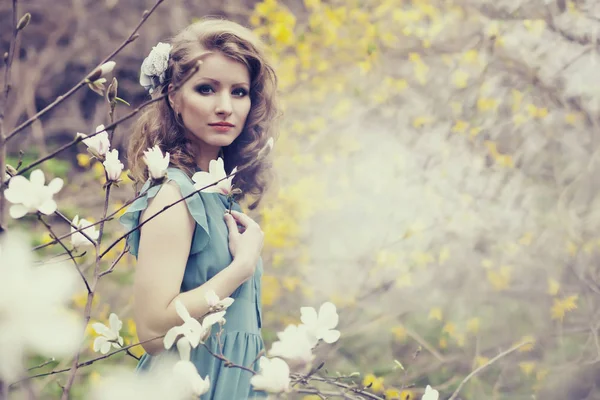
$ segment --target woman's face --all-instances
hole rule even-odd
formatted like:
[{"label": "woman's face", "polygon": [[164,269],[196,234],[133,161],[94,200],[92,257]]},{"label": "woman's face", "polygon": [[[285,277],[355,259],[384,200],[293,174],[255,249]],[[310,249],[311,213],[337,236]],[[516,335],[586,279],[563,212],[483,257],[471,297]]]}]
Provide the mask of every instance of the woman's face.
[{"label": "woman's face", "polygon": [[221,147],[230,145],[240,134],[244,126],[251,107],[251,102],[249,94],[250,86],[250,76],[247,67],[243,64],[217,52],[208,55],[202,58],[203,62],[198,72],[181,87],[170,100],[174,111],[180,113],[189,138],[199,152],[206,155],[211,154],[216,155]]}]

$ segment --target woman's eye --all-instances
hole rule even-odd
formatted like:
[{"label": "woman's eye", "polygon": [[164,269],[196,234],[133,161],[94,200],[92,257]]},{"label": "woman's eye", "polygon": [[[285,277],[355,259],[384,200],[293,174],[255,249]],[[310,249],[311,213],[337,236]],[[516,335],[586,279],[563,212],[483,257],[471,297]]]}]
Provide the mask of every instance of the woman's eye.
[{"label": "woman's eye", "polygon": [[203,85],[196,88],[197,92],[203,94],[208,94],[212,91],[213,91],[212,87],[211,87],[207,85]]},{"label": "woman's eye", "polygon": [[247,89],[239,88],[241,89],[235,89],[233,93],[238,96],[241,97],[243,97],[247,95],[249,93],[245,90]]}]

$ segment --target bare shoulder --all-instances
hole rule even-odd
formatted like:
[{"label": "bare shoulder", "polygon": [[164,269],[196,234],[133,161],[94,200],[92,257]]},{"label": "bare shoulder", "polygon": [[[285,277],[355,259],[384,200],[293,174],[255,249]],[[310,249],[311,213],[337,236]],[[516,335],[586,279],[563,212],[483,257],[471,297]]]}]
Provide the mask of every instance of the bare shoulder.
[{"label": "bare shoulder", "polygon": [[[191,216],[187,208],[185,201],[179,201],[183,197],[179,188],[175,182],[171,181],[170,182],[163,184],[156,196],[149,200],[149,205],[144,211],[141,216],[141,220],[144,221],[156,214],[160,212],[160,214],[153,218],[166,222],[176,218],[178,223],[184,222],[181,220],[192,220]],[[166,207],[169,207],[165,211],[161,211]]]}]

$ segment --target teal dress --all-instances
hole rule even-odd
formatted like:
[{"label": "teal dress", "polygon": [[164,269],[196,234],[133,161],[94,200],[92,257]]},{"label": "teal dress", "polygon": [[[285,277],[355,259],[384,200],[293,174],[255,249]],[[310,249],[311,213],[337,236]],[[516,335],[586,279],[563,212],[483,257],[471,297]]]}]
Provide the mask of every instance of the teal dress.
[{"label": "teal dress", "polygon": [[[228,229],[223,218],[225,211],[230,208],[227,196],[217,193],[208,193],[200,192],[185,200],[189,211],[196,223],[189,255],[180,289],[181,293],[199,287],[229,265],[232,261],[228,241]],[[233,304],[226,310],[224,331],[221,336],[222,354],[233,363],[258,371],[258,354],[265,347],[261,335],[261,310],[260,297],[261,291],[262,261],[259,260],[254,276],[236,289],[231,295],[234,300]],[[226,367],[223,362],[210,354],[203,346],[199,345],[196,349],[192,349],[190,359],[196,366],[201,377],[210,376],[210,391],[200,398],[204,400],[228,400],[266,397],[263,392],[253,392],[250,383],[251,373],[235,367]],[[148,195],[138,199],[132,203],[120,220],[128,231],[138,225],[141,212],[148,206],[148,200],[158,193],[160,186],[154,186],[148,191]],[[191,178],[178,168],[167,168],[168,181],[174,181],[179,187],[184,197],[195,191]],[[140,233],[137,229],[126,238],[131,252],[137,259]],[[217,323],[205,344],[216,354],[220,353],[219,344],[215,336],[219,328]],[[144,353],[136,369],[142,371],[149,369],[156,357]],[[231,209],[241,211],[239,204],[233,202]],[[142,194],[150,185],[148,180],[141,190]],[[176,351],[176,345],[170,351]]]}]

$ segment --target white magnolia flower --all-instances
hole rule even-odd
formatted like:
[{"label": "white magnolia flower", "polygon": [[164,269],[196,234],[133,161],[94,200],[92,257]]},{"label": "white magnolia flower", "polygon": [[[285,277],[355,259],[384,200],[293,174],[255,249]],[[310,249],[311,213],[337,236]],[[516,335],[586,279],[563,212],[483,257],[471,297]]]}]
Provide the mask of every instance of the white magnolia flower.
[{"label": "white magnolia flower", "polygon": [[[182,336],[189,342],[190,346],[194,348],[210,334],[212,326],[216,323],[224,324],[224,319],[225,311],[223,311],[207,315],[201,323],[190,315],[184,304],[179,299],[175,299],[175,304],[176,310],[178,314],[184,322],[182,325],[173,327],[164,336],[163,342],[165,349],[170,349],[178,338]],[[181,344],[182,348],[178,347],[183,360],[186,352],[185,344]]]},{"label": "white magnolia flower", "polygon": [[114,69],[116,65],[116,62],[112,61],[109,61],[101,65],[100,70],[101,70],[101,74],[100,77],[103,77],[111,73]]},{"label": "white magnolia flower", "polygon": [[29,244],[25,238],[10,233],[2,240],[0,257],[0,380],[11,382],[23,376],[23,358],[30,353],[51,357],[60,357],[71,356],[79,347],[84,330],[84,325],[81,317],[67,309],[72,297],[80,288],[78,275],[72,265],[67,263],[56,263],[34,267]]},{"label": "white magnolia flower", "polygon": [[225,311],[222,311],[218,312],[209,314],[203,318],[202,325],[206,332],[209,333],[213,325],[217,323],[221,324],[225,324],[225,320],[224,316],[226,312]]},{"label": "white magnolia flower", "polygon": [[170,155],[167,151],[164,156],[158,145],[155,145],[154,147],[144,151],[144,155],[143,157],[144,161],[148,167],[149,174],[151,178],[155,180],[159,180],[163,179],[166,175],[166,171],[168,167],[170,159]]},{"label": "white magnolia flower", "polygon": [[123,347],[123,339],[120,335],[120,331],[122,327],[122,322],[115,313],[111,313],[109,317],[109,327],[101,323],[96,323],[92,324],[92,328],[100,335],[94,340],[93,347],[94,351],[106,354],[110,351],[111,345],[117,349]]},{"label": "white magnolia flower", "polygon": [[164,81],[165,77],[165,72],[168,66],[168,63],[172,46],[169,44],[160,42],[155,46],[154,46],[149,55],[144,60],[141,66],[140,83],[141,85],[152,93],[153,89],[156,88],[152,78],[157,77],[161,85]]},{"label": "white magnolia flower", "polygon": [[326,302],[320,307],[318,315],[314,308],[310,307],[301,307],[301,321],[307,328],[309,332],[315,336],[317,340],[322,339],[327,343],[334,343],[340,338],[340,332],[333,329],[337,326],[339,319],[335,305],[330,302]]},{"label": "white magnolia flower", "polygon": [[238,167],[233,168],[230,177],[226,179],[224,179],[227,175],[224,168],[224,163],[223,159],[219,157],[217,160],[211,160],[209,164],[209,172],[201,171],[197,172],[192,176],[192,180],[195,182],[194,186],[197,190],[221,180],[218,184],[210,186],[203,190],[203,192],[214,192],[228,195],[232,189],[232,181]]},{"label": "white magnolia flower", "polygon": [[179,355],[181,360],[183,360],[190,361],[191,345],[189,341],[185,337],[181,337],[177,340],[176,344]]},{"label": "white magnolia flower", "polygon": [[96,126],[96,135],[89,137],[83,133],[77,133],[76,136],[83,138],[83,142],[87,147],[89,152],[94,156],[100,159],[103,159],[105,155],[109,150],[110,146],[110,143],[108,135],[103,124]]},{"label": "white magnolia flower", "polygon": [[124,166],[119,159],[119,154],[118,150],[114,149],[106,153],[106,158],[103,164],[105,168],[107,174],[108,180],[115,181],[119,179]]},{"label": "white magnolia flower", "polygon": [[182,319],[184,323],[182,325],[173,327],[167,332],[163,340],[163,343],[166,349],[170,349],[180,335],[184,336],[193,348],[197,347],[205,331],[201,323],[196,319],[191,317],[184,304],[178,299],[175,300],[175,305],[177,313]]},{"label": "white magnolia flower", "polygon": [[[84,218],[80,219],[77,214],[72,221],[71,232],[71,242],[74,248],[77,248],[85,246],[91,246],[96,244],[88,240],[81,232],[85,233],[88,236],[95,241],[97,241],[99,237],[99,233],[94,226],[89,226],[92,224]],[[75,232],[76,230],[82,228],[86,228],[79,232]],[[73,225],[76,227],[74,229]]]},{"label": "white magnolia flower", "polygon": [[205,379],[201,378],[195,365],[189,361],[181,360],[176,363],[173,368],[174,379],[179,382],[178,386],[187,396],[196,398],[208,392],[210,388],[210,380],[208,374]]},{"label": "white magnolia flower", "polygon": [[431,387],[430,385],[427,385],[425,392],[421,399],[422,400],[438,400],[439,398],[439,392]]},{"label": "white magnolia flower", "polygon": [[8,188],[4,193],[7,201],[14,204],[10,209],[10,214],[12,218],[20,218],[29,213],[40,211],[42,214],[49,215],[56,211],[57,205],[52,196],[59,192],[63,186],[63,180],[59,178],[55,178],[45,187],[45,175],[41,170],[37,169],[31,172],[30,181],[20,175],[14,176],[10,179]]},{"label": "white magnolia flower", "polygon": [[105,76],[111,73],[114,69],[116,65],[116,62],[112,61],[108,61],[97,68],[87,77],[87,82],[95,82]]},{"label": "white magnolia flower", "polygon": [[288,364],[280,358],[274,358],[270,359],[264,356],[262,356],[259,361],[259,373],[253,376],[250,381],[255,390],[260,390],[273,393],[289,392],[290,378],[289,374],[290,372]]},{"label": "white magnolia flower", "polygon": [[277,333],[279,340],[273,343],[269,355],[273,357],[280,357],[286,360],[291,367],[306,365],[312,361],[314,357],[312,350],[316,343],[314,336],[309,333],[305,325],[288,325],[284,331]]},{"label": "white magnolia flower", "polygon": [[213,290],[209,290],[205,295],[205,298],[211,310],[215,310],[218,311],[226,309],[233,304],[234,300],[233,298],[227,297],[222,300],[221,301]]}]

